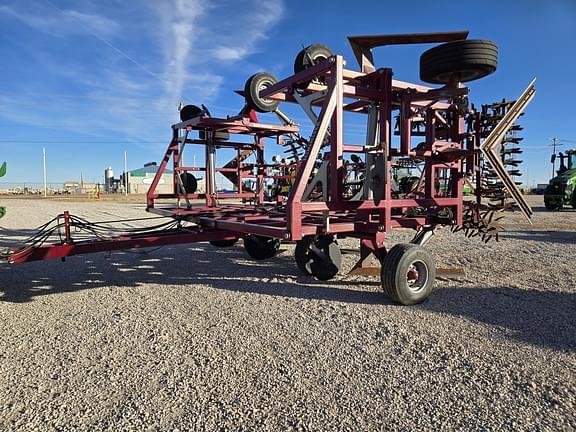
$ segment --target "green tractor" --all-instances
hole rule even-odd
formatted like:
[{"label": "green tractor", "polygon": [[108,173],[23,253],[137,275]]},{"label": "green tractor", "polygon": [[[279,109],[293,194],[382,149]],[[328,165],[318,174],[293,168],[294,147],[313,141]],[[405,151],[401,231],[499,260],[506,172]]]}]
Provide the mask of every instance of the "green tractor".
[{"label": "green tractor", "polygon": [[[7,164],[5,161],[0,167],[0,177],[2,177],[6,175],[7,169]],[[1,218],[5,215],[6,211],[5,207],[1,207],[0,205],[0,218]]]},{"label": "green tractor", "polygon": [[[544,201],[546,209],[551,210],[560,210],[566,205],[570,205],[576,209],[576,148],[557,155],[560,158],[560,167],[557,171],[557,176],[551,179],[545,190],[544,197]],[[552,162],[554,162],[556,155],[552,155]]]}]

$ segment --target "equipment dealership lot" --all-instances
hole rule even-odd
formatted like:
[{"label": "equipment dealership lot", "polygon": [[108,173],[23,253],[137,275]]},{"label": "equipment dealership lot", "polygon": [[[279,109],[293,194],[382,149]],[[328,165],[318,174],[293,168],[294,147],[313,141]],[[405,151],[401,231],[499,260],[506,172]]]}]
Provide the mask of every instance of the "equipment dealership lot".
[{"label": "equipment dealership lot", "polygon": [[[576,428],[576,273],[576,211],[546,212],[540,196],[529,197],[536,214],[530,227],[519,214],[508,214],[500,241],[487,244],[441,229],[429,246],[440,268],[461,267],[467,272],[463,279],[438,279],[432,296],[422,304],[410,307],[394,305],[383,296],[377,277],[346,277],[355,258],[346,255],[343,275],[324,283],[298,274],[293,258],[294,245],[283,245],[284,252],[267,262],[249,260],[240,243],[231,249],[218,249],[206,244],[174,246],[148,251],[131,251],[70,257],[67,261],[36,262],[20,266],[0,265],[0,429],[7,430],[408,430],[435,429],[485,430],[572,430]],[[9,199],[7,215],[1,220],[0,245],[4,247],[32,234],[32,229],[66,209],[91,221],[143,217],[144,204],[134,203]],[[410,239],[413,231],[392,231],[389,244]],[[357,247],[357,242],[340,240],[342,247]]]}]

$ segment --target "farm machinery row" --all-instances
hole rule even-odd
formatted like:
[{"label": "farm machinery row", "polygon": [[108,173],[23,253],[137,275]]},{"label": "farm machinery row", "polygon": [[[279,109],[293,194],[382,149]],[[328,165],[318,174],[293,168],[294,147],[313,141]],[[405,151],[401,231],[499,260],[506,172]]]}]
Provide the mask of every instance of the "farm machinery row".
[{"label": "farm machinery row", "polygon": [[[244,86],[245,105],[238,115],[222,118],[212,117],[204,106],[187,105],[180,109],[181,122],[172,126],[172,137],[147,194],[147,212],[168,218],[168,223],[111,237],[103,234],[104,227],[66,213],[48,225],[29,243],[11,251],[7,258],[14,264],[99,251],[206,241],[217,247],[232,246],[241,238],[247,254],[256,261],[275,257],[282,241],[295,242],[295,263],[301,272],[321,280],[331,279],[341,271],[342,258],[337,239],[346,237],[359,239],[360,255],[354,269],[363,268],[371,255],[381,263],[381,282],[385,295],[405,305],[422,302],[431,292],[435,277],[435,262],[425,246],[442,225],[487,240],[498,235],[499,210],[505,207],[508,196],[529,220],[532,213],[507,168],[505,154],[512,154],[504,144],[518,127],[515,122],[536,93],[532,82],[518,100],[476,109],[468,100],[469,89],[463,84],[486,76],[497,70],[498,50],[492,41],[467,39],[468,32],[436,33],[348,37],[360,70],[347,69],[344,59],[323,45],[310,45],[296,56],[293,75],[280,80],[264,71],[250,77]],[[395,80],[391,69],[374,66],[373,47],[418,43],[438,43],[420,57],[420,78],[434,87]],[[298,104],[314,126],[311,135],[304,137],[298,125],[280,109],[287,104]],[[352,115],[364,118],[366,130],[364,142],[345,142],[347,119]],[[412,241],[387,247],[386,234],[397,228],[414,229]],[[183,160],[189,146],[202,146],[206,158],[201,166],[189,166]],[[282,164],[267,162],[266,149],[284,147],[287,156]],[[173,193],[157,193],[164,171],[173,170]],[[232,149],[236,156],[224,166],[217,166],[217,150]],[[216,180],[219,174],[234,185],[232,193],[219,193]],[[74,240],[72,231],[82,230],[98,234],[97,239]],[[43,240],[56,231],[63,237],[60,242],[48,244]],[[205,191],[197,193],[197,173],[204,176]],[[275,122],[260,122],[259,116],[276,116]],[[465,200],[464,188],[472,192]]]}]

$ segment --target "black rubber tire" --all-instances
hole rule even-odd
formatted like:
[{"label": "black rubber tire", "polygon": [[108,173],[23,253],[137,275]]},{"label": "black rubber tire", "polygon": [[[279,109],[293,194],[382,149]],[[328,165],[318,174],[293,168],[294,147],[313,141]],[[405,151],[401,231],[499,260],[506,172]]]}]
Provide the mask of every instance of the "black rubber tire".
[{"label": "black rubber tire", "polygon": [[546,203],[545,201],[545,208],[550,211],[553,211],[557,209],[557,206],[552,204]]},{"label": "black rubber tire", "polygon": [[[387,254],[383,261],[381,272],[381,281],[384,292],[387,297],[396,302],[406,305],[411,305],[419,303],[423,301],[431,294],[435,279],[435,263],[433,258],[425,248],[416,244],[408,243],[394,245]],[[408,272],[412,265],[418,272],[418,279],[413,283],[419,283],[420,286],[414,287],[407,279]]]},{"label": "black rubber tire", "polygon": [[294,63],[294,73],[296,74],[312,66],[321,62],[334,55],[330,48],[322,44],[312,44],[305,48],[300,51],[296,57]]},{"label": "black rubber tire", "polygon": [[558,211],[563,209],[563,204],[559,204],[547,202],[548,201],[544,200],[545,206],[546,209],[550,211]]},{"label": "black rubber tire", "polygon": [[[295,74],[307,69],[312,66],[321,62],[334,55],[330,48],[322,44],[312,44],[300,51],[296,57],[294,63],[294,72]],[[302,89],[307,88],[311,81],[303,82],[297,85],[297,87]],[[325,85],[326,81],[322,75],[314,80]]]},{"label": "black rubber tire", "polygon": [[[342,265],[342,254],[335,239],[331,236],[325,235],[320,235],[315,237],[309,236],[297,242],[295,250],[295,259],[297,266],[302,273],[306,275],[313,275],[316,279],[324,281],[332,279],[341,271]],[[321,257],[312,250],[312,244],[323,253]]]},{"label": "black rubber tire", "polygon": [[203,114],[204,113],[203,109],[197,106],[193,105],[185,105],[180,111],[180,117],[181,121],[186,121],[199,116]]},{"label": "black rubber tire", "polygon": [[239,239],[235,238],[237,239],[222,240],[218,240],[210,241],[209,243],[213,246],[222,248],[231,247],[235,245]]},{"label": "black rubber tire", "polygon": [[274,257],[278,252],[280,245],[280,240],[278,239],[268,237],[253,235],[247,235],[244,239],[244,246],[248,255],[255,260],[265,260]]},{"label": "black rubber tire", "polygon": [[[197,106],[193,105],[185,105],[180,111],[180,117],[181,121],[186,121],[199,116],[205,114],[205,111],[201,108]],[[214,134],[214,139],[222,141],[229,140],[229,133],[225,131],[216,131]],[[205,130],[199,130],[199,139],[205,139],[206,135]]]},{"label": "black rubber tire", "polygon": [[260,98],[259,93],[262,89],[269,87],[277,83],[278,79],[272,74],[265,72],[260,72],[253,75],[245,82],[244,95],[248,106],[258,112],[263,113],[275,111],[280,103],[277,100],[265,99]]},{"label": "black rubber tire", "polygon": [[438,84],[447,84],[453,75],[457,75],[459,82],[465,82],[476,80],[486,76],[496,71],[498,60],[498,50],[497,46],[494,42],[487,40],[460,40],[439,45],[424,52],[420,58],[420,77],[422,81]]},{"label": "black rubber tire", "polygon": [[194,194],[197,190],[197,180],[194,175],[188,172],[180,173],[180,177],[184,186],[185,190],[187,194]]}]

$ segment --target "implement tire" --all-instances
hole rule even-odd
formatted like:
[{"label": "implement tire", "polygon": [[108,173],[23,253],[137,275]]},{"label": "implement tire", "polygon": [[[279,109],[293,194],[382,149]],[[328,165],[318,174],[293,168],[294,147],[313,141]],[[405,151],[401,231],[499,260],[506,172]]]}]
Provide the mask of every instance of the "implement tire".
[{"label": "implement tire", "polygon": [[422,81],[437,84],[446,84],[455,76],[459,82],[466,82],[479,79],[495,72],[497,68],[498,58],[498,48],[494,42],[487,40],[460,40],[439,45],[424,52],[420,58],[420,77]]},{"label": "implement tire", "polygon": [[381,271],[381,282],[385,295],[392,300],[405,305],[413,305],[422,302],[431,294],[436,275],[434,259],[426,249],[419,245],[410,243],[396,244],[388,253],[384,259]]},{"label": "implement tire", "polygon": [[270,87],[278,82],[278,79],[272,74],[265,72],[260,72],[253,75],[246,81],[244,91],[244,96],[249,107],[260,113],[274,112],[278,107],[280,101],[265,98],[261,98],[259,94],[261,90]]}]

